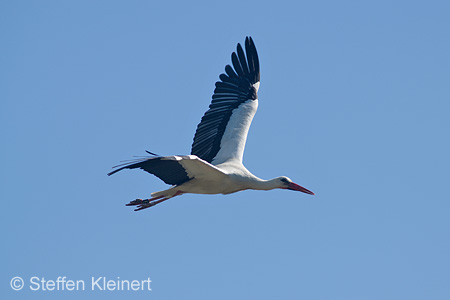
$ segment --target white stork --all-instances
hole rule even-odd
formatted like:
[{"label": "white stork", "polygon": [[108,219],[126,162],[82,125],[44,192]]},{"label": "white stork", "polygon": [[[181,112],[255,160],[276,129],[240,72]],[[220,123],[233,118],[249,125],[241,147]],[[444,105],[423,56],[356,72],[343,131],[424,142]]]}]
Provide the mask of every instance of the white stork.
[{"label": "white stork", "polygon": [[116,169],[107,175],[111,175],[121,170],[139,168],[158,177],[167,184],[173,185],[169,189],[152,193],[150,199],[138,199],[130,202],[127,206],[137,206],[136,211],[150,207],[176,196],[186,193],[203,194],[228,194],[248,189],[259,190],[286,189],[298,191],[314,195],[310,190],[294,183],[287,177],[283,176],[268,180],[260,179],[247,170],[242,163],[247,134],[258,105],[257,93],[260,83],[260,72],[258,55],[251,36],[245,39],[245,54],[242,46],[238,43],[236,52],[233,52],[231,58],[233,67],[227,64],[225,68],[226,74],[219,75],[220,81],[216,82],[212,102],[197,127],[192,146],[191,155],[181,156],[168,156],[162,157],[147,151],[152,157],[141,158],[115,167]]}]

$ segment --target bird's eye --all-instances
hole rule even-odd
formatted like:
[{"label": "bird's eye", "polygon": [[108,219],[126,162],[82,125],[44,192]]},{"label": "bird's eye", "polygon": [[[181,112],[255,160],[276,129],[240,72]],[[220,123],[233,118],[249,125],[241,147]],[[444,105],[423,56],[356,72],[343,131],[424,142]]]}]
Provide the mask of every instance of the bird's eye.
[{"label": "bird's eye", "polygon": [[281,181],[285,183],[289,183],[288,182],[286,178],[282,178]]}]

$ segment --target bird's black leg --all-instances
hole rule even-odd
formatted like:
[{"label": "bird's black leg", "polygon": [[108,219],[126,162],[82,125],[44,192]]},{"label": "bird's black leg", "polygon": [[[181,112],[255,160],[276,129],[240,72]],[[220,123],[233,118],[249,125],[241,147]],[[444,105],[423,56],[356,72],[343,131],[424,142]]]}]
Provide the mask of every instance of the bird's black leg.
[{"label": "bird's black leg", "polygon": [[[134,210],[137,211],[147,208],[151,207],[159,203],[168,199],[170,198],[166,198],[162,199],[165,196],[159,196],[161,197],[157,197],[149,199],[138,199],[134,200],[127,204],[125,205],[128,206],[137,206],[137,209]],[[154,201],[157,200],[160,199],[159,201]]]}]

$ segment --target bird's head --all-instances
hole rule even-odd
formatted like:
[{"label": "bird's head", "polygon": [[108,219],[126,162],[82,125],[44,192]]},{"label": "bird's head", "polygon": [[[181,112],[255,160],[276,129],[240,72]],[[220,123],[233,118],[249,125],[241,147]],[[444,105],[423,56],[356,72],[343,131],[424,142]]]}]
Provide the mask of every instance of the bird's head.
[{"label": "bird's head", "polygon": [[279,180],[279,188],[284,189],[286,189],[298,191],[312,195],[314,195],[315,194],[311,191],[293,182],[292,181],[291,179],[285,176],[282,176],[277,178],[278,182]]}]

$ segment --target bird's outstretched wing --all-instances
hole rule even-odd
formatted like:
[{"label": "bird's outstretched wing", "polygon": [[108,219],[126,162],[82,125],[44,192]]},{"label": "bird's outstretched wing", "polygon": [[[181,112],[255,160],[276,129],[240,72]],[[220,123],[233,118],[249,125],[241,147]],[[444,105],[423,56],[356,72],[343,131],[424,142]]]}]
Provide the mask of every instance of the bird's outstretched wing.
[{"label": "bird's outstretched wing", "polygon": [[158,177],[167,184],[174,185],[179,185],[194,178],[202,179],[214,176],[221,176],[225,175],[221,170],[194,155],[180,156],[155,157],[143,158],[114,167],[117,169],[107,174],[111,175],[123,169],[134,169],[139,168]]},{"label": "bird's outstretched wing", "polygon": [[259,87],[260,75],[259,60],[256,48],[251,37],[247,37],[245,41],[245,52],[240,44],[237,45],[237,51],[232,53],[231,59],[233,67],[228,64],[225,68],[226,73],[219,76],[220,80],[214,85],[216,86],[209,109],[202,118],[197,128],[194,138],[191,154],[195,155],[206,161],[215,165],[232,160],[237,161],[242,163],[243,154],[248,131],[252,120],[258,106],[257,93]]}]

